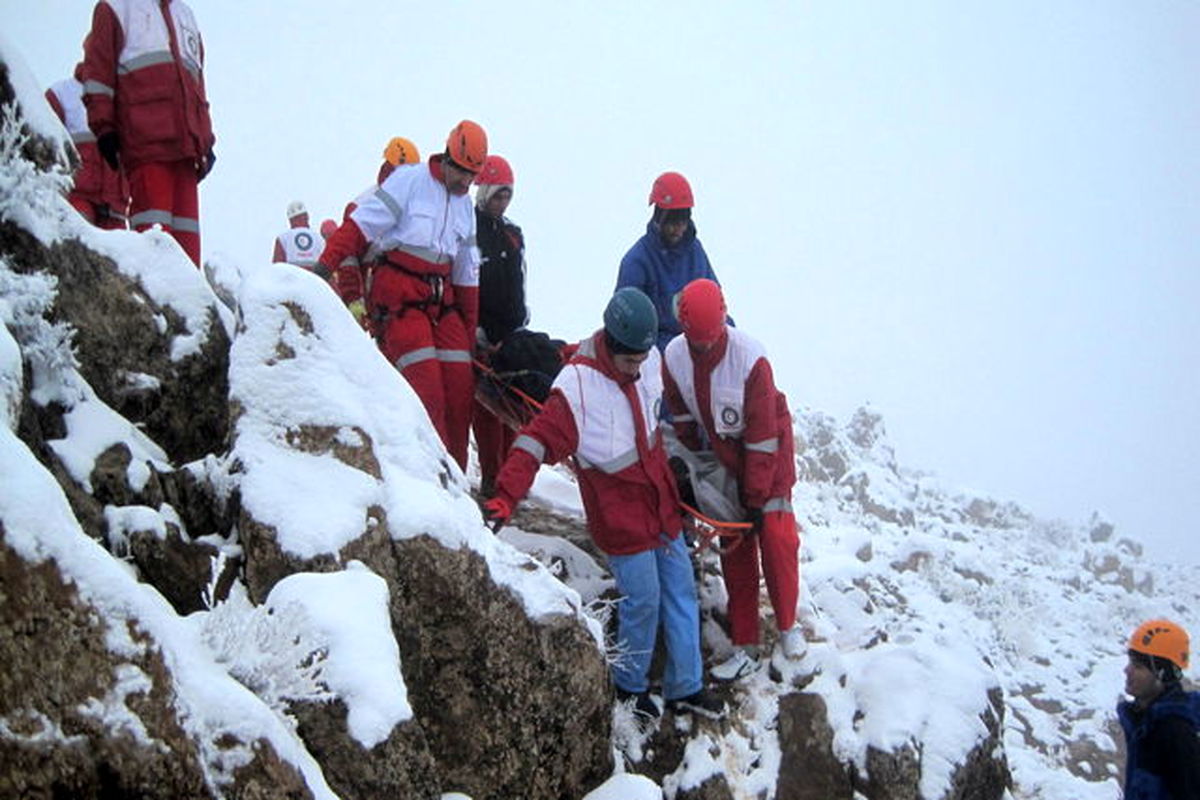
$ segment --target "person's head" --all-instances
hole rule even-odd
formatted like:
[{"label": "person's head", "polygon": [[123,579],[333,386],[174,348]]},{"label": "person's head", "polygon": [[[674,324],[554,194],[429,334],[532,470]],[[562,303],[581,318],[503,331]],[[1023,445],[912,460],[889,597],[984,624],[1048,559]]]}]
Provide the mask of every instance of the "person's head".
[{"label": "person's head", "polygon": [[641,363],[646,359],[657,338],[658,322],[657,312],[653,303],[641,290],[633,287],[623,287],[615,292],[603,314],[605,341],[618,372],[629,377],[637,377]]},{"label": "person's head", "polygon": [[331,219],[325,219],[320,226],[320,232],[323,238],[327,240],[337,231],[339,226],[335,220]]},{"label": "person's head", "polygon": [[475,179],[476,186],[476,208],[493,217],[503,217],[513,196],[514,176],[511,167],[502,156],[489,154]]},{"label": "person's head", "polygon": [[1128,645],[1128,661],[1125,671],[1125,692],[1143,707],[1151,702],[1167,688],[1181,682],[1183,670],[1188,669],[1190,644],[1187,632],[1178,624],[1166,619],[1155,619],[1143,623],[1131,635]]},{"label": "person's head", "polygon": [[689,347],[703,353],[717,343],[725,332],[725,295],[716,281],[712,281],[707,278],[699,278],[686,285],[679,294],[679,299],[675,312]]},{"label": "person's head", "polygon": [[482,168],[486,159],[488,146],[486,132],[476,123],[469,120],[462,120],[449,134],[442,163],[443,181],[449,192],[456,195],[466,195],[476,175]]},{"label": "person's head", "polygon": [[677,172],[664,172],[654,181],[649,198],[649,204],[655,206],[653,221],[664,244],[671,246],[679,242],[685,234],[691,219],[691,210],[694,206],[693,194],[690,185],[685,177]]},{"label": "person's head", "polygon": [[287,207],[287,217],[291,227],[308,227],[308,215],[306,207],[302,201],[296,200],[290,203]]}]

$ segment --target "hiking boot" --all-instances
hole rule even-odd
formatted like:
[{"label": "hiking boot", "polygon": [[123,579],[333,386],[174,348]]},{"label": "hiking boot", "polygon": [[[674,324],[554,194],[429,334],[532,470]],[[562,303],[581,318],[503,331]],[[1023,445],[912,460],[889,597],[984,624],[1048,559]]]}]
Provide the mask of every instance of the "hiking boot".
[{"label": "hiking boot", "polygon": [[648,691],[642,692],[630,692],[617,687],[616,694],[619,701],[625,703],[631,703],[633,713],[638,717],[651,720],[657,719],[660,715],[660,710]]},{"label": "hiking boot", "polygon": [[729,658],[718,665],[710,669],[710,674],[714,679],[725,682],[736,681],[757,671],[760,667],[759,659],[753,656],[744,647],[737,647]]},{"label": "hiking boot", "polygon": [[798,623],[787,630],[782,632],[780,636],[780,647],[785,657],[791,660],[795,660],[800,658],[806,653],[807,645],[803,632]]},{"label": "hiking boot", "polygon": [[726,708],[724,702],[710,694],[706,689],[702,689],[688,696],[668,701],[667,706],[675,714],[694,713],[712,720],[720,719],[726,714]]}]

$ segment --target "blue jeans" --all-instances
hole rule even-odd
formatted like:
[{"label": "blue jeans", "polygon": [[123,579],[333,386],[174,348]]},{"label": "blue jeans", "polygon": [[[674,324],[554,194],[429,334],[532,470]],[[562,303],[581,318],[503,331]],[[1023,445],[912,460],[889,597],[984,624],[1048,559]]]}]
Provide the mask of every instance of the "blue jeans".
[{"label": "blue jeans", "polygon": [[645,692],[649,686],[648,676],[659,625],[663,627],[667,656],[663,682],[663,694],[666,701],[692,695],[702,688],[702,664],[700,648],[699,609],[690,556],[681,535],[672,540],[666,540],[656,549],[631,555],[608,557],[610,568],[623,598],[618,606],[619,641],[623,651],[620,661],[614,668],[614,681],[617,687],[628,692]]}]

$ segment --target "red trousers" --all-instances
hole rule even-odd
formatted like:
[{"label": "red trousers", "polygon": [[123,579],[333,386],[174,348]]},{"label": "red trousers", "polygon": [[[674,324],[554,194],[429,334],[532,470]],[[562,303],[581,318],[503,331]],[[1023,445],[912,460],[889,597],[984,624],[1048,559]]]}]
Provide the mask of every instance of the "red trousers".
[{"label": "red trousers", "polygon": [[765,512],[761,532],[742,542],[730,553],[721,557],[723,577],[728,596],[728,610],[733,645],[752,645],[759,643],[759,565],[760,559],[778,630],[784,631],[795,625],[799,588],[799,536],[793,512],[785,511]]},{"label": "red trousers", "polygon": [[478,455],[481,474],[481,487],[493,487],[505,458],[516,437],[516,432],[484,406],[476,402],[474,407],[473,424],[478,451]]},{"label": "red trousers", "polygon": [[195,264],[200,267],[200,242],[198,180],[194,159],[164,163],[150,162],[133,167],[128,174],[131,194],[130,223],[135,231],[144,231],[157,223],[175,239]]},{"label": "red trousers", "polygon": [[473,336],[468,336],[463,318],[456,310],[433,306],[428,308],[402,307],[395,301],[397,287],[393,284],[410,278],[395,270],[384,269],[372,286],[369,307],[391,309],[385,321],[380,322],[376,334],[380,350],[402,374],[419,397],[447,450],[465,472],[467,464],[468,442],[474,393],[474,377],[471,357]]}]

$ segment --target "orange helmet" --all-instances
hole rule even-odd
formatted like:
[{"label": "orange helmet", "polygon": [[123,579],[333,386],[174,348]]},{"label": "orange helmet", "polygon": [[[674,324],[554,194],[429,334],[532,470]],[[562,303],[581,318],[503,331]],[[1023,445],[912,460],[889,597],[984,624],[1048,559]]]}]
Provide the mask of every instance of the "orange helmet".
[{"label": "orange helmet", "polygon": [[383,153],[383,158],[394,167],[406,164],[420,163],[419,150],[413,142],[403,137],[393,137],[387,144]]},{"label": "orange helmet", "polygon": [[655,179],[649,198],[649,204],[661,209],[691,209],[694,205],[692,190],[686,178],[678,172],[665,172]]},{"label": "orange helmet", "polygon": [[1134,631],[1130,638],[1128,650],[1164,659],[1174,664],[1181,670],[1187,670],[1189,663],[1189,636],[1183,628],[1170,620],[1156,619],[1145,622]]},{"label": "orange helmet", "polygon": [[488,145],[486,133],[477,123],[469,120],[463,120],[454,127],[447,140],[446,153],[453,162],[460,167],[473,172],[480,172],[487,156]]}]

